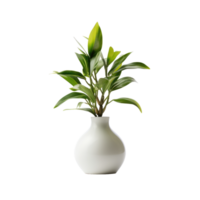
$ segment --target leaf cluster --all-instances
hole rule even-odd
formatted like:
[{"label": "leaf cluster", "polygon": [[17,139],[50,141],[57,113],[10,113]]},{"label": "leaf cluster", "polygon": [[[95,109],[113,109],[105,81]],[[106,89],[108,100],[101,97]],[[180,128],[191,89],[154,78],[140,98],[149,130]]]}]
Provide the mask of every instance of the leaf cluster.
[{"label": "leaf cluster", "polygon": [[[132,105],[137,109],[140,114],[144,114],[144,109],[142,105],[138,100],[131,97],[124,97],[112,98],[112,93],[121,90],[131,85],[132,83],[139,84],[139,80],[132,76],[123,76],[124,70],[153,70],[150,66],[144,62],[140,61],[133,61],[125,63],[135,51],[133,50],[123,53],[123,50],[118,50],[113,46],[108,46],[105,54],[104,55],[105,37],[103,29],[99,21],[96,21],[89,31],[87,36],[83,35],[80,36],[86,40],[86,48],[76,36],[72,36],[73,41],[77,44],[76,49],[73,53],[81,69],[80,71],[72,69],[66,69],[59,71],[53,70],[47,75],[56,75],[72,87],[68,87],[69,92],[57,99],[51,108],[53,110],[59,108],[69,101],[75,99],[79,99],[83,100],[77,102],[74,108],[65,108],[61,110],[62,112],[69,111],[81,111],[89,113],[94,116],[100,116],[104,115],[108,109],[109,105],[113,103]],[[103,71],[103,77],[99,77],[100,71]],[[83,107],[85,105],[88,107]]]}]

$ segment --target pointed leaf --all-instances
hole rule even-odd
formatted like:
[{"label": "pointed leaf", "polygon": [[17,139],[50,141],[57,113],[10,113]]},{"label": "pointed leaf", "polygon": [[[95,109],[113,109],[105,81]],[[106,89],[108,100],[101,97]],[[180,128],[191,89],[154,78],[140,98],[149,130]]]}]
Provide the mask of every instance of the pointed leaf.
[{"label": "pointed leaf", "polygon": [[75,86],[73,85],[81,84],[81,83],[77,77],[64,76],[60,74],[57,73],[59,72],[54,72],[57,74],[68,82],[72,85]]},{"label": "pointed leaf", "polygon": [[118,51],[114,52],[113,48],[111,47],[110,46],[107,58],[107,66],[109,66],[115,59],[120,53],[120,51]]},{"label": "pointed leaf", "polygon": [[124,77],[118,80],[112,85],[111,90],[112,91],[120,89],[124,87],[132,82],[136,82],[134,78],[130,77]]},{"label": "pointed leaf", "polygon": [[132,52],[128,53],[118,58],[113,64],[113,65],[108,74],[109,75],[113,73],[114,73],[115,69],[126,60],[126,59],[131,53]]},{"label": "pointed leaf", "polygon": [[82,79],[80,78],[84,78],[83,74],[78,70],[70,69],[65,69],[60,71],[56,74],[59,76],[61,75],[68,76],[76,77]]},{"label": "pointed leaf", "polygon": [[112,76],[123,76],[124,72],[124,70],[121,70],[121,67],[119,70],[112,74]]},{"label": "pointed leaf", "polygon": [[77,101],[75,105],[75,108],[82,108],[84,106],[85,102],[86,101]]},{"label": "pointed leaf", "polygon": [[76,55],[80,62],[83,68],[83,73],[85,76],[89,76],[90,74],[90,66],[89,62],[90,64],[90,60],[89,56],[82,54],[80,54],[76,53]]},{"label": "pointed leaf", "polygon": [[92,113],[95,117],[95,114],[93,110],[89,108],[75,108],[73,109],[66,109],[63,111],[68,110],[79,110],[86,111]]},{"label": "pointed leaf", "polygon": [[86,40],[88,40],[88,37],[85,35],[80,35],[80,37]]},{"label": "pointed leaf", "polygon": [[88,50],[90,57],[94,57],[100,50],[101,52],[102,47],[102,43],[103,41],[101,29],[98,23],[97,22],[90,33],[88,41]]},{"label": "pointed leaf", "polygon": [[76,36],[71,36],[71,37],[73,40],[78,46],[79,47],[80,47],[83,52],[87,55],[88,54],[86,48],[85,47],[81,42]]},{"label": "pointed leaf", "polygon": [[109,82],[110,81],[106,78],[100,78],[97,84],[96,84],[99,89],[102,89],[103,93],[105,93],[107,86]]},{"label": "pointed leaf", "polygon": [[62,107],[61,112],[72,111],[77,111],[76,108],[63,108]]},{"label": "pointed leaf", "polygon": [[71,92],[79,92],[79,90],[77,90],[71,87],[67,87],[67,89]]},{"label": "pointed leaf", "polygon": [[126,69],[150,69],[148,66],[143,63],[139,62],[135,62],[121,66],[121,68],[120,68],[114,73],[122,71]]},{"label": "pointed leaf", "polygon": [[82,93],[77,92],[73,92],[71,93],[70,93],[60,99],[57,103],[54,108],[58,107],[60,105],[66,101],[70,99],[75,99],[73,98],[77,99],[75,98],[89,99],[88,96]]},{"label": "pointed leaf", "polygon": [[86,94],[87,94],[87,95],[93,103],[97,100],[96,99],[94,95],[91,90],[83,85],[79,84],[77,85],[76,85],[72,88],[69,89],[76,90],[80,90]]},{"label": "pointed leaf", "polygon": [[84,107],[83,107],[85,103],[84,101],[77,101],[75,107],[73,108],[65,108],[61,109],[61,112],[72,111],[81,111],[91,113],[93,116],[94,114],[94,113],[91,108],[87,107],[88,108]]},{"label": "pointed leaf", "polygon": [[84,52],[80,47],[76,46],[75,48],[78,52],[83,54],[86,55]]},{"label": "pointed leaf", "polygon": [[96,56],[90,59],[90,74],[92,74],[93,70],[96,68],[99,61],[100,55],[101,52],[99,51],[96,55]]},{"label": "pointed leaf", "polygon": [[118,80],[118,76],[110,76],[112,77],[108,77],[109,82],[107,86],[106,90],[110,91],[110,89],[112,85],[116,80],[117,78]]},{"label": "pointed leaf", "polygon": [[[98,62],[96,67],[95,68],[95,72],[98,73],[100,69],[104,66],[104,64],[103,60],[99,60],[99,62]],[[107,62],[107,59],[105,57],[105,62]]]},{"label": "pointed leaf", "polygon": [[139,112],[142,112],[142,110],[139,104],[139,103],[132,99],[128,98],[118,98],[120,99],[115,99],[111,100],[119,103],[130,104],[136,105],[135,106],[137,107],[139,107],[137,108],[141,111]]}]

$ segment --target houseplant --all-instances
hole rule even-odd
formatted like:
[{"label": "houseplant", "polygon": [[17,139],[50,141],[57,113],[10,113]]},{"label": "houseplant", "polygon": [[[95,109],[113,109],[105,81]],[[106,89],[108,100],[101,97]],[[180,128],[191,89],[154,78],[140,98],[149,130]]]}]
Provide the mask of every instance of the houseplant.
[{"label": "houseplant", "polygon": [[[98,23],[96,23],[87,39],[88,41],[88,51],[86,51],[82,45],[76,40],[80,46],[79,50],[82,53],[75,53],[82,66],[82,73],[77,71],[69,70],[58,72],[54,72],[71,84],[73,87],[69,88],[73,91],[60,99],[55,106],[54,109],[70,99],[80,99],[84,100],[78,103],[77,108],[65,109],[66,110],[78,110],[90,112],[95,117],[92,117],[92,125],[88,131],[81,137],[77,144],[75,151],[75,157],[79,165],[85,173],[94,174],[116,173],[123,162],[125,155],[125,149],[123,144],[119,137],[110,129],[108,121],[109,121],[109,117],[103,117],[108,105],[112,102],[131,104],[137,107],[142,113],[142,110],[138,102],[130,98],[109,99],[112,92],[122,88],[136,80],[131,77],[125,77],[121,78],[121,75],[124,70],[131,69],[150,69],[144,63],[138,62],[134,62],[127,64],[122,64],[131,53],[127,53],[119,57],[120,51],[116,51],[110,46],[106,59],[101,52],[103,42],[103,38],[101,29]],[[105,77],[98,78],[98,72],[103,68],[105,72]],[[82,105],[86,105],[86,108],[82,108]]]}]

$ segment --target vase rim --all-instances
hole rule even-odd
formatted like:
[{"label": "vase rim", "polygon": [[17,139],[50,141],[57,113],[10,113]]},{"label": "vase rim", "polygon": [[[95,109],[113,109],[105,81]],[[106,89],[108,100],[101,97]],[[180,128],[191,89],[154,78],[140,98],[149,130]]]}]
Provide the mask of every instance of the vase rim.
[{"label": "vase rim", "polygon": [[111,116],[88,116],[91,117],[113,117]]},{"label": "vase rim", "polygon": [[99,124],[107,124],[108,125],[110,118],[111,117],[105,117],[107,116],[103,117],[91,117],[91,121],[95,123],[96,125],[96,123]]}]

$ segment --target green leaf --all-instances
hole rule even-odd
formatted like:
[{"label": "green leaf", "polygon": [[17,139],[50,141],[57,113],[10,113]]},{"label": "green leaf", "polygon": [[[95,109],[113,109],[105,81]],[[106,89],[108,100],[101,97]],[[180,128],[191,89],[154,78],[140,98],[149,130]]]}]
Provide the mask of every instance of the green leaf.
[{"label": "green leaf", "polygon": [[85,35],[80,35],[80,37],[86,40],[88,40],[88,37]]},{"label": "green leaf", "polygon": [[67,89],[71,92],[77,92],[79,91],[71,87],[67,87]]},{"label": "green leaf", "polygon": [[76,55],[80,62],[83,68],[83,73],[85,76],[89,76],[90,74],[90,60],[89,56],[88,56],[84,54],[80,54],[76,53]]},{"label": "green leaf", "polygon": [[138,79],[132,76],[126,76],[122,77],[118,76],[112,76],[108,77],[99,77],[99,81],[97,85],[97,86],[99,89],[103,89],[103,93],[105,94],[109,93],[113,93],[114,91],[121,90],[125,88],[131,84],[131,83],[140,84]]},{"label": "green leaf", "polygon": [[82,93],[77,92],[74,92],[70,93],[60,99],[57,103],[54,108],[58,107],[60,105],[66,101],[70,99],[75,99],[80,98],[85,99],[89,99],[88,96]]},{"label": "green leaf", "polygon": [[94,95],[91,90],[83,85],[80,84],[76,85],[72,88],[69,88],[74,91],[79,90],[85,93],[86,95],[87,93],[87,95],[94,104],[96,100],[96,99]]},{"label": "green leaf", "polygon": [[112,77],[107,77],[109,80],[108,87],[107,85],[107,90],[109,90],[109,92],[112,85],[118,78],[118,76],[110,76]]},{"label": "green leaf", "polygon": [[85,103],[85,101],[77,101],[75,107],[73,108],[65,108],[61,109],[61,112],[72,111],[81,111],[91,113],[92,115],[96,115],[95,114],[91,108],[87,107],[88,108],[83,107]]},{"label": "green leaf", "polygon": [[150,69],[148,66],[143,63],[139,62],[135,62],[128,64],[124,65],[120,66],[122,67],[118,69],[115,73],[122,71],[126,69]]},{"label": "green leaf", "polygon": [[101,52],[99,51],[96,55],[96,56],[90,59],[90,74],[92,74],[93,70],[96,68],[99,61],[100,56]]},{"label": "green leaf", "polygon": [[[111,75],[113,76],[123,76],[124,72],[124,70],[122,70],[118,71],[120,70],[116,71],[116,72]],[[120,67],[120,69],[121,69],[121,68]]]},{"label": "green leaf", "polygon": [[82,49],[77,46],[75,48],[78,52],[83,54],[86,55]]},{"label": "green leaf", "polygon": [[71,36],[71,37],[73,40],[78,46],[79,48],[80,46],[80,49],[85,53],[83,54],[88,55],[87,51],[85,47],[81,42],[76,36]]},{"label": "green leaf", "polygon": [[[104,64],[103,60],[99,60],[99,62],[98,62],[96,67],[95,68],[95,72],[98,73],[100,69],[104,66]],[[107,62],[107,59],[105,57],[105,62]]]},{"label": "green leaf", "polygon": [[89,108],[75,108],[73,109],[66,109],[63,111],[68,110],[79,110],[86,111],[92,113],[95,117],[95,114],[93,110]]},{"label": "green leaf", "polygon": [[84,106],[85,102],[86,101],[77,101],[75,105],[75,108],[82,108]]},{"label": "green leaf", "polygon": [[111,47],[110,46],[107,58],[107,66],[109,66],[115,59],[120,53],[120,51],[118,51],[114,52],[114,49]]},{"label": "green leaf", "polygon": [[60,71],[57,73],[58,77],[60,75],[70,76],[75,77],[82,79],[80,78],[84,78],[83,74],[78,70],[70,69],[65,69]]},{"label": "green leaf", "polygon": [[88,41],[88,50],[90,57],[94,57],[100,50],[101,52],[102,47],[102,43],[103,41],[101,29],[98,23],[97,22],[90,33]]},{"label": "green leaf", "polygon": [[109,75],[113,73],[114,73],[115,69],[118,67],[120,66],[118,65],[121,65],[131,53],[132,52],[128,53],[118,58],[113,64],[113,65],[108,74]]},{"label": "green leaf", "polygon": [[81,84],[81,83],[77,77],[64,76],[60,74],[57,73],[59,72],[54,72],[57,74],[68,82],[72,85],[75,86],[73,85]]},{"label": "green leaf", "polygon": [[97,84],[95,85],[100,89],[102,89],[103,93],[105,93],[107,86],[109,82],[110,81],[106,78],[100,78]]},{"label": "green leaf", "polygon": [[120,89],[124,87],[132,82],[136,82],[134,78],[130,77],[124,77],[118,80],[112,85],[111,90],[112,91]]},{"label": "green leaf", "polygon": [[142,110],[139,104],[139,103],[132,99],[128,98],[121,98],[117,99],[115,99],[111,100],[119,103],[130,104],[131,104],[135,105],[140,111],[142,114]]}]

